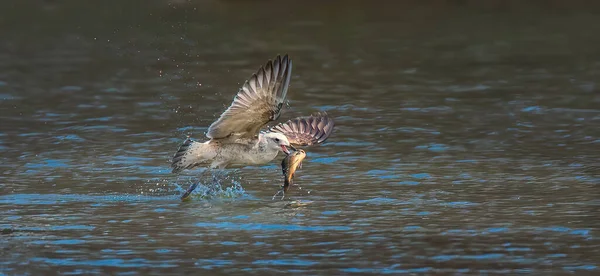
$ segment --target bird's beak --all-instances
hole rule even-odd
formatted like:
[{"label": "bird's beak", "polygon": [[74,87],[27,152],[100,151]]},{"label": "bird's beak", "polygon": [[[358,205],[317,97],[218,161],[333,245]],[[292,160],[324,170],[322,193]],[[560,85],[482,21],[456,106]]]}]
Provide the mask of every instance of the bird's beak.
[{"label": "bird's beak", "polygon": [[282,151],[288,155],[290,154],[290,152],[285,145],[281,145]]},{"label": "bird's beak", "polygon": [[290,144],[289,146],[292,150],[297,151],[297,149],[295,147]]}]

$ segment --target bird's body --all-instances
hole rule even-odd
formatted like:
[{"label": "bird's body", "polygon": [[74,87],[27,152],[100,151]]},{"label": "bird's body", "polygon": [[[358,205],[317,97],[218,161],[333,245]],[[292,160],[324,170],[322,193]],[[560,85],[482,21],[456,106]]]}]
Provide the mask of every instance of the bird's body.
[{"label": "bird's body", "polygon": [[[206,135],[209,140],[202,142],[186,139],[175,154],[172,161],[173,174],[200,166],[205,166],[211,169],[222,169],[230,167],[243,167],[249,165],[261,165],[274,160],[280,151],[289,154],[288,147],[296,150],[291,144],[302,146],[318,144],[326,140],[333,130],[333,121],[324,113],[320,113],[306,117],[299,117],[277,125],[265,131],[259,131],[268,123],[278,119],[285,100],[291,76],[292,62],[287,55],[282,58],[278,56],[272,61],[270,60],[246,81],[235,97],[232,103],[208,129]],[[191,186],[185,194],[189,195],[195,186]]]},{"label": "bird's body", "polygon": [[206,165],[210,168],[217,169],[221,169],[233,167],[242,167],[250,165],[260,165],[265,164],[275,159],[282,148],[270,146],[265,133],[260,133],[256,139],[252,139],[234,142],[230,142],[224,143],[218,140],[209,140],[205,142],[197,142],[190,139],[186,140],[175,155],[174,162],[182,165],[173,170],[180,170],[194,167],[202,165]]}]

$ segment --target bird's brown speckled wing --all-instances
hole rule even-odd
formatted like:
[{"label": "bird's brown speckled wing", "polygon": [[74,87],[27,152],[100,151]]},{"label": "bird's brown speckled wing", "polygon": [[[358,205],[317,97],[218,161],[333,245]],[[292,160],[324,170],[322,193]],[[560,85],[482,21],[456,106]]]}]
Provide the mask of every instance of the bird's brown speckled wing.
[{"label": "bird's brown speckled wing", "polygon": [[310,116],[298,117],[290,120],[284,123],[281,123],[269,129],[268,132],[278,132],[284,134],[292,145],[303,146],[308,146],[322,143],[329,137],[333,130],[334,126],[334,122],[324,111]]},{"label": "bird's brown speckled wing", "polygon": [[282,59],[279,55],[272,61],[270,60],[246,81],[234,99],[230,107],[214,122],[210,126],[207,132],[207,137],[214,139],[218,139],[231,136],[238,138],[251,138],[257,135],[260,129],[269,122],[279,118],[286,96],[290,80],[292,68],[292,62],[286,54]]}]

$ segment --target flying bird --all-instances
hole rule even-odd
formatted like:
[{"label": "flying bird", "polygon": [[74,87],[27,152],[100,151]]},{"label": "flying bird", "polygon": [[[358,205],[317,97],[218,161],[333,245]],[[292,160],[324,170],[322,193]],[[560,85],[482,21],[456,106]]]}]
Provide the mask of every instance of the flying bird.
[{"label": "flying bird", "polygon": [[[289,149],[296,150],[295,146],[308,146],[323,143],[332,133],[334,126],[333,120],[324,112],[319,112],[309,116],[295,118],[262,131],[263,127],[279,118],[286,98],[292,70],[292,61],[286,54],[283,58],[278,55],[274,60],[270,60],[248,79],[237,93],[232,103],[220,116],[217,120],[210,125],[206,134],[208,141],[200,142],[187,138],[179,148],[172,159],[172,173],[178,173],[183,170],[203,166],[208,168],[205,172],[215,169],[224,169],[230,167],[240,167],[265,164],[275,159],[279,152],[290,154]],[[199,183],[194,183],[180,199],[185,200]]]}]

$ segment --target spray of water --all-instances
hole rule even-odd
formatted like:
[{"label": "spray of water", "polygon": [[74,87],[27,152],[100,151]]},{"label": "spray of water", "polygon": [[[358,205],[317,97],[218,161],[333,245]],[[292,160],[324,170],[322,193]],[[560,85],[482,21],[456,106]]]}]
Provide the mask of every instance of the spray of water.
[{"label": "spray of water", "polygon": [[[190,196],[193,200],[197,200],[234,198],[246,196],[247,194],[241,184],[239,177],[232,172],[227,170],[216,170],[212,176],[208,176],[200,179],[193,177],[187,180],[187,183],[181,186],[188,186],[198,182],[198,186]],[[182,188],[181,191],[184,192],[186,188]]]}]

